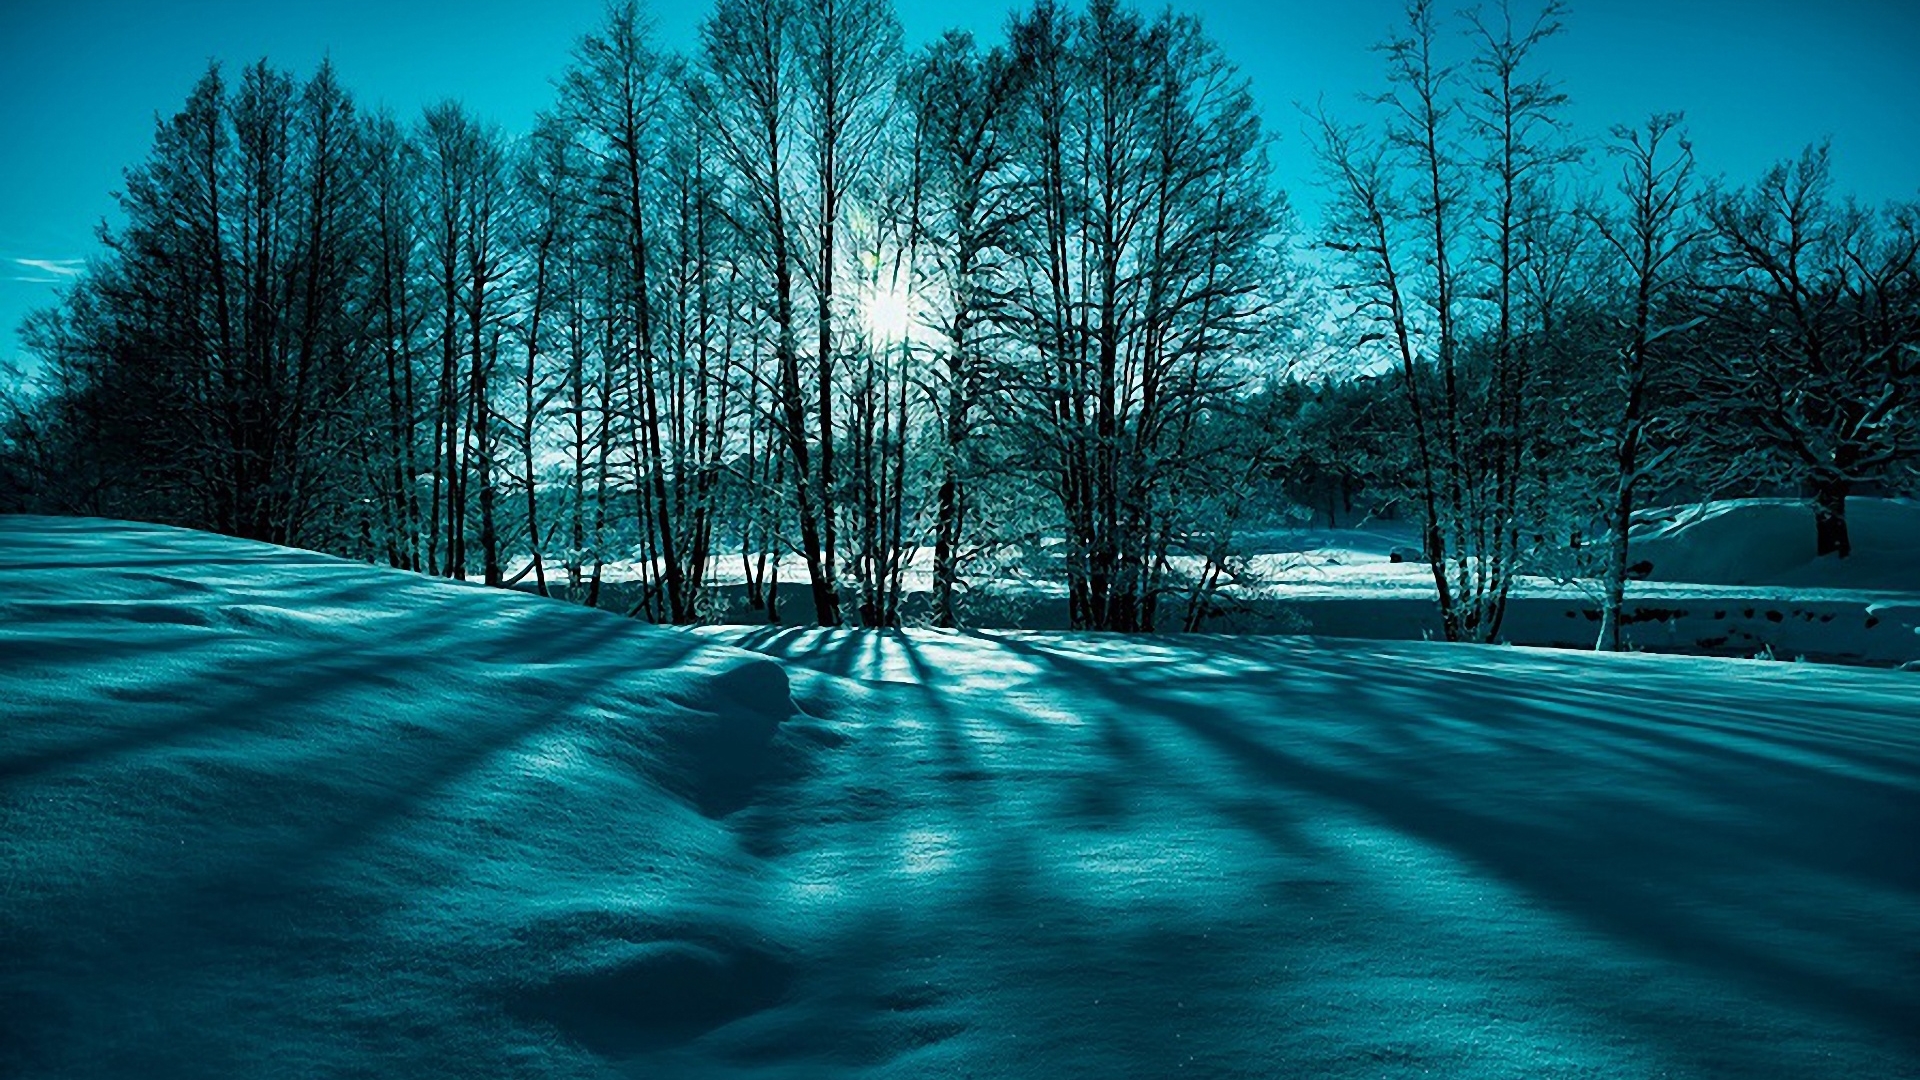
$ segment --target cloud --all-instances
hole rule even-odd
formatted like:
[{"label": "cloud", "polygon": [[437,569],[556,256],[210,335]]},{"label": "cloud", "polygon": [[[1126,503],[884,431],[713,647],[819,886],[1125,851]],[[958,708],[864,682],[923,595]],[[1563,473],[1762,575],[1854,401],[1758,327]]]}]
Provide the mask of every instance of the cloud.
[{"label": "cloud", "polygon": [[56,281],[77,276],[82,273],[85,265],[85,259],[39,259],[13,258],[12,262],[21,267],[39,272],[43,275],[53,275],[52,277],[12,278],[16,280],[43,282]]}]

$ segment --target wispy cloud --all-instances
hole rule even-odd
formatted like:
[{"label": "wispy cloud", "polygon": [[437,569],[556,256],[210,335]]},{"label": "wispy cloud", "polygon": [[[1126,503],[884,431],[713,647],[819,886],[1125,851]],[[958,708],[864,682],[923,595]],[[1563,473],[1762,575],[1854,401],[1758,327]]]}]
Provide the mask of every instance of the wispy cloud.
[{"label": "wispy cloud", "polygon": [[16,278],[13,280],[55,281],[76,276],[83,272],[85,259],[39,259],[15,258],[11,260],[17,266],[34,271],[38,271],[40,275],[30,278]]}]

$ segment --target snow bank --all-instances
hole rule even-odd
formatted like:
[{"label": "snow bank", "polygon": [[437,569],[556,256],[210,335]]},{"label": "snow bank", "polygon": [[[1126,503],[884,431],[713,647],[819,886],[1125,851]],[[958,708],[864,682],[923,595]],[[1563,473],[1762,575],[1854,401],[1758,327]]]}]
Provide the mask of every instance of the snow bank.
[{"label": "snow bank", "polygon": [[[1920,662],[1920,502],[1856,497],[1848,502],[1854,553],[1847,559],[1813,557],[1812,508],[1795,500],[1739,500],[1656,509],[1637,515],[1630,558],[1651,568],[1650,579],[1628,583],[1625,633],[1631,648],[1714,656],[1798,658],[1886,666]],[[1424,564],[1391,564],[1384,543],[1393,533],[1302,534],[1289,544],[1284,536],[1262,538],[1275,550],[1301,553],[1256,557],[1274,582],[1227,603],[1208,628],[1226,632],[1298,632],[1376,640],[1417,640],[1441,635],[1430,572]],[[1597,635],[1601,595],[1597,582],[1518,578],[1502,626],[1502,637],[1519,644],[1590,649]]]},{"label": "snow bank", "polygon": [[1848,558],[1815,558],[1813,509],[1802,500],[1768,499],[1731,500],[1645,511],[1637,515],[1631,538],[1631,561],[1651,563],[1648,580],[1727,585],[1771,585],[1829,589],[1920,591],[1920,501],[1857,497],[1848,500],[1848,521],[1852,552]]},{"label": "snow bank", "polygon": [[659,630],[559,604],[153,526],[0,518],[0,1075],[29,1077],[342,1075],[571,1077],[1288,1076],[1660,1077],[1920,1076],[1919,866],[1920,682],[1913,675],[1780,664],[1309,640]]},{"label": "snow bank", "polygon": [[10,1075],[523,1074],[560,1037],[592,1047],[671,1045],[761,1006],[789,964],[735,908],[749,862],[723,819],[749,806],[759,783],[804,771],[819,743],[795,711],[779,664],[602,613],[213,536],[116,522],[0,519],[0,878],[6,882],[0,972],[0,1072]]}]

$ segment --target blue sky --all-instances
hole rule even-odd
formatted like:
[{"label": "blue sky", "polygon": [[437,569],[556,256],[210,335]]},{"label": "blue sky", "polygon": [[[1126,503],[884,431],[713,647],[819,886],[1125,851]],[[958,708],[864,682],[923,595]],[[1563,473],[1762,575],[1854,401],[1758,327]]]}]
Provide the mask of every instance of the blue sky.
[{"label": "blue sky", "polygon": [[[94,228],[111,213],[122,169],[145,157],[157,114],[175,111],[210,57],[234,68],[261,57],[304,74],[328,54],[363,105],[386,104],[405,117],[439,98],[457,97],[511,131],[522,131],[551,97],[551,79],[563,69],[572,40],[600,20],[601,0],[549,0],[533,5],[474,0],[456,5],[364,0],[264,3],[257,0],[5,0],[0,10],[0,360],[18,356],[14,329],[30,308],[43,305],[95,249]],[[1838,185],[1872,201],[1920,196],[1920,67],[1911,54],[1920,37],[1920,4],[1895,0],[1575,0],[1564,35],[1544,56],[1574,101],[1572,119],[1587,134],[1669,108],[1686,110],[1704,173],[1743,180],[1810,141],[1832,136]],[[1312,166],[1293,103],[1320,99],[1357,113],[1356,95],[1379,85],[1379,58],[1368,50],[1398,19],[1399,0],[1187,0],[1254,83],[1270,127],[1283,137],[1275,156],[1282,180],[1313,226]],[[901,16],[910,45],[955,25],[996,38],[1011,6],[1004,0],[943,0],[902,5]],[[706,3],[652,5],[663,44],[688,49]]]}]

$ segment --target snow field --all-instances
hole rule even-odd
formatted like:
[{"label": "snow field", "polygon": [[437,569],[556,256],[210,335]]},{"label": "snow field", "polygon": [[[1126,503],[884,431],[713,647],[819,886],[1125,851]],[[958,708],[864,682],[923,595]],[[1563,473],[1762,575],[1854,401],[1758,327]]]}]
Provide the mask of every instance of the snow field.
[{"label": "snow field", "polygon": [[[1920,663],[1920,501],[1855,496],[1849,503],[1855,552],[1849,559],[1813,558],[1813,510],[1797,499],[1750,499],[1651,509],[1638,513],[1630,561],[1651,566],[1651,579],[1628,583],[1625,633],[1631,648],[1693,655],[1826,661],[1887,667]],[[1325,637],[1413,641],[1442,637],[1430,568],[1417,558],[1418,537],[1404,522],[1337,529],[1279,529],[1247,534],[1249,579],[1225,589],[1205,628],[1220,633],[1309,633]],[[1516,580],[1501,637],[1518,644],[1591,650],[1598,633],[1602,590],[1597,580],[1563,581],[1525,575]],[[980,583],[960,601],[969,625],[995,629],[1066,630],[1069,622],[1065,592],[1053,581]],[[711,622],[765,626],[766,612],[749,607],[736,562],[722,561],[716,568]],[[930,553],[922,550],[908,564],[906,620],[929,622]],[[789,565],[780,601],[785,619],[805,619],[812,607]],[[609,606],[622,607],[631,599],[632,563],[610,566]],[[1162,622],[1171,630],[1180,628],[1187,597],[1174,594]],[[1415,561],[1393,563],[1394,550],[1417,552]],[[1198,572],[1198,561],[1175,559],[1182,569]],[[843,610],[852,610],[856,598],[843,593]]]},{"label": "snow field", "polygon": [[1910,674],[1732,661],[1282,638],[1127,641],[1065,635],[653,629],[603,613],[152,525],[0,518],[0,1073],[25,1076],[1144,1076],[1515,1077],[1920,1076],[1920,860],[1920,684]]}]

